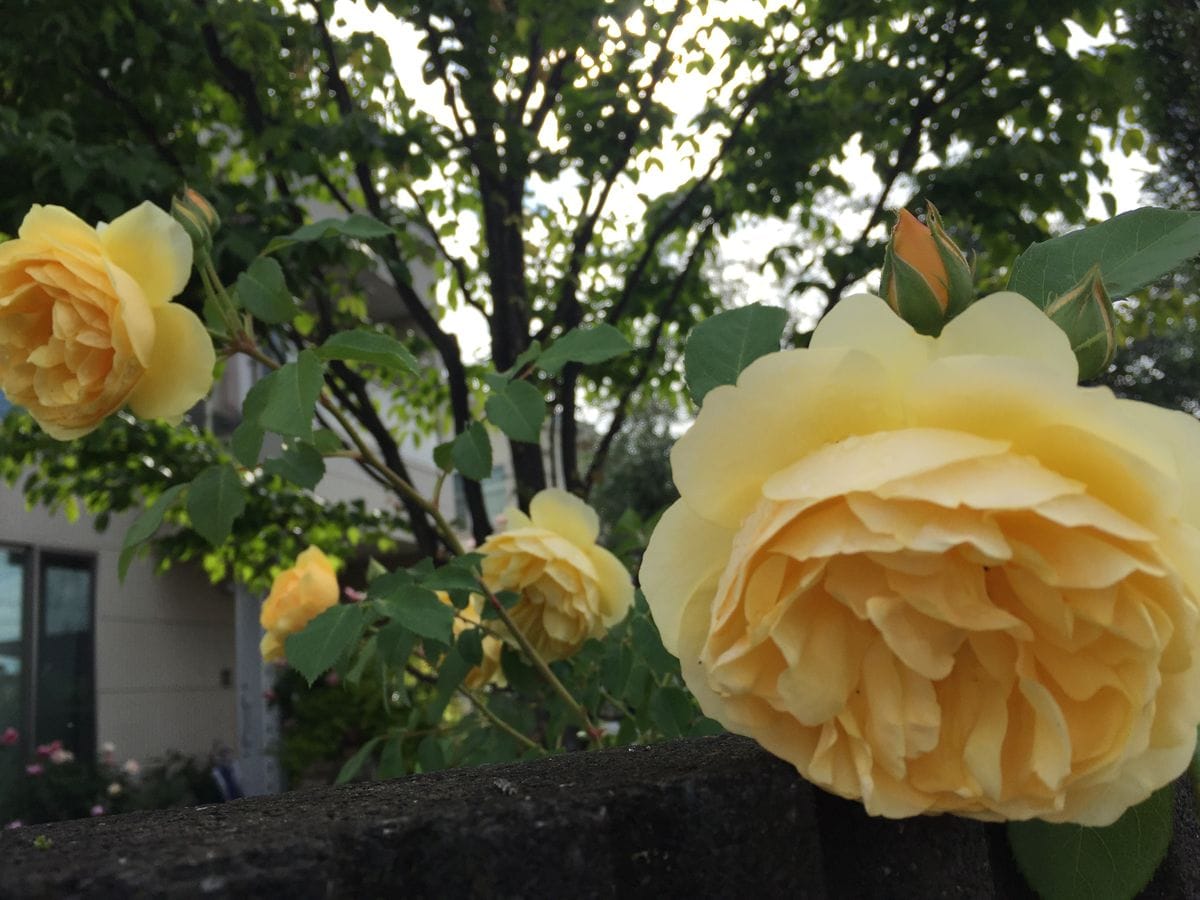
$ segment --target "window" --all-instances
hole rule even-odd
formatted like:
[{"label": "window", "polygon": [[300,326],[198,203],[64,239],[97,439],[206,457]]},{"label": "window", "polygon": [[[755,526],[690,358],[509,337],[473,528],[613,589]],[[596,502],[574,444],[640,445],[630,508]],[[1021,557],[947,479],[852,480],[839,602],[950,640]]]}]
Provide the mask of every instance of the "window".
[{"label": "window", "polygon": [[[496,464],[493,468],[491,475],[480,483],[486,512],[490,522],[494,522],[508,507],[515,504],[515,498],[511,494],[508,475],[504,467]],[[465,497],[465,490],[461,474],[455,472],[455,519],[463,528],[470,529],[470,519]]]},{"label": "window", "polygon": [[26,756],[35,745],[57,739],[76,755],[91,755],[95,749],[94,604],[94,560],[89,557],[32,548],[0,545],[0,731],[11,725],[20,732]]}]

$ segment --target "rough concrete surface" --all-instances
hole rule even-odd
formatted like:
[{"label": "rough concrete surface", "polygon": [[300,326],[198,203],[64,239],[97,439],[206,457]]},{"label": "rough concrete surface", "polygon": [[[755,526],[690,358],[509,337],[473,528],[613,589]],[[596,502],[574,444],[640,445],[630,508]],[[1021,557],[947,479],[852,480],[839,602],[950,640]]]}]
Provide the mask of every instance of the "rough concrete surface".
[{"label": "rough concrete surface", "polygon": [[[68,897],[219,897],[356,898],[389,897],[605,898],[609,897],[980,898],[1029,897],[997,828],[947,816],[894,822],[867,817],[861,807],[808,786],[792,769],[742,737],[722,736],[639,748],[570,754],[529,763],[484,767],[245,800],[218,806],[131,814],[27,828],[0,834],[0,898]],[[1200,897],[1200,831],[1190,799],[1179,793],[1175,842],[1146,897]],[[33,844],[40,834],[51,842],[43,850]]]}]

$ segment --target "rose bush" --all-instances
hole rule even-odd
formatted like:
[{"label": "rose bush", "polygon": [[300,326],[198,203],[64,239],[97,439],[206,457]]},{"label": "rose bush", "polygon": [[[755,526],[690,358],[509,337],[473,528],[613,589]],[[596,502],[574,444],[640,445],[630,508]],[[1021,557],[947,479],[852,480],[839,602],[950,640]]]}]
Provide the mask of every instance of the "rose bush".
[{"label": "rose bush", "polygon": [[507,530],[491,535],[478,551],[486,556],[482,564],[482,580],[493,592],[514,591],[522,596],[509,612],[512,619],[546,661],[566,658],[578,650],[587,639],[600,637],[626,616],[632,602],[633,590],[629,573],[616,557],[596,543],[599,532],[599,518],[588,504],[559,488],[549,488],[538,493],[531,501],[528,516],[515,509],[506,510]]},{"label": "rose bush", "polygon": [[193,312],[171,301],[187,284],[193,260],[192,242],[179,223],[147,201],[112,221],[93,228],[62,207],[34,205],[26,216],[15,239],[0,244],[0,387],[14,404],[25,407],[47,433],[63,440],[87,434],[109,415],[126,405],[140,417],[178,419],[211,388],[215,353],[205,327]]},{"label": "rose bush", "polygon": [[337,578],[332,563],[320,548],[310,547],[299,554],[294,565],[276,576],[269,595],[260,612],[260,622],[266,633],[262,638],[260,648],[265,661],[284,659],[285,642],[288,636],[301,630],[315,617],[338,602],[339,590]]},{"label": "rose bush", "polygon": [[845,299],[819,324],[808,349],[771,353],[744,369],[736,385],[714,389],[671,457],[681,499],[662,517],[646,553],[640,579],[655,620],[705,713],[794,764],[806,778],[839,795],[861,799],[870,813],[894,817],[944,811],[984,819],[1040,818],[1103,826],[1181,773],[1192,755],[1200,712],[1197,594],[1200,576],[1200,423],[1184,414],[1115,398],[1107,388],[1079,388],[1076,361],[1064,333],[1023,297],[1006,292],[977,301],[934,338],[917,334],[878,298],[862,295]]}]

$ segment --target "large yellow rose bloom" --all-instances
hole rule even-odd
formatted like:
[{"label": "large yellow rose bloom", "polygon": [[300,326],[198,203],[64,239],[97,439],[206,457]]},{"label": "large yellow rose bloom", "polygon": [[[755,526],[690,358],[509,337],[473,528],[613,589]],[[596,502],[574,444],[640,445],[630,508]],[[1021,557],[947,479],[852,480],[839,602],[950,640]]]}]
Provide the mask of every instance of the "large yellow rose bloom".
[{"label": "large yellow rose bloom", "polygon": [[106,417],[126,405],[139,417],[178,419],[210,390],[215,356],[211,340],[197,315],[171,300],[186,286],[192,265],[192,243],[178,222],[148,201],[107,224],[94,229],[67,210],[56,206],[33,206],[20,226],[17,238],[0,244],[0,388],[12,402],[26,408],[50,436],[66,440],[89,433]]},{"label": "large yellow rose bloom", "polygon": [[521,597],[508,613],[544,660],[559,660],[574,654],[588,638],[599,638],[625,617],[632,602],[633,588],[629,572],[610,552],[596,544],[600,523],[594,510],[578,498],[556,487],[540,491],[531,501],[529,517],[514,509],[507,510],[507,530],[490,536],[478,551],[486,555],[482,565],[482,580],[493,592],[514,591]]},{"label": "large yellow rose bloom", "polygon": [[982,819],[1043,819],[1103,826],[1180,774],[1192,756],[1200,710],[1197,600],[1200,578],[1200,423],[1184,414],[1115,398],[1107,388],[1079,388],[1076,362],[1065,335],[1028,300],[1004,292],[982,299],[948,324],[938,339],[918,335],[875,296],[848,297],[821,322],[808,349],[772,353],[748,366],[736,384],[711,391],[695,424],[672,451],[673,474],[682,498],[664,514],[646,553],[640,579],[655,620],[705,713],[794,764],[806,778],[885,817],[950,812]]},{"label": "large yellow rose bloom", "polygon": [[299,554],[294,565],[275,576],[269,596],[260,610],[260,623],[266,632],[259,646],[265,661],[283,660],[285,654],[285,642],[288,636],[301,630],[315,617],[339,602],[339,589],[336,575],[331,560],[316,546],[310,547]]}]

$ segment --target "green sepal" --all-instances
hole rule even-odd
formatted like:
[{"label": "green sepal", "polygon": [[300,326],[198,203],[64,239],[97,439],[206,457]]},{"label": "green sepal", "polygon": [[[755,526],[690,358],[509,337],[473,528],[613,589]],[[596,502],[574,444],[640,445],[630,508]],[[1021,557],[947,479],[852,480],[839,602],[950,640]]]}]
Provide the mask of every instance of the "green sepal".
[{"label": "green sepal", "polygon": [[946,286],[948,298],[944,318],[948,321],[958,315],[974,302],[975,297],[973,272],[969,263],[961,251],[945,232],[940,215],[931,202],[927,207],[927,221],[938,253],[947,274]]},{"label": "green sepal", "polygon": [[889,247],[886,254],[890,259],[890,280],[891,293],[884,295],[888,302],[901,318],[910,324],[918,333],[934,336],[939,335],[946,320],[946,315],[936,296],[921,273],[908,263],[894,255]]},{"label": "green sepal", "polygon": [[1078,363],[1080,380],[1089,380],[1106,371],[1115,353],[1117,342],[1114,308],[1104,286],[1099,264],[1094,266],[1075,287],[1050,301],[1045,309],[1046,315],[1067,334]]}]

